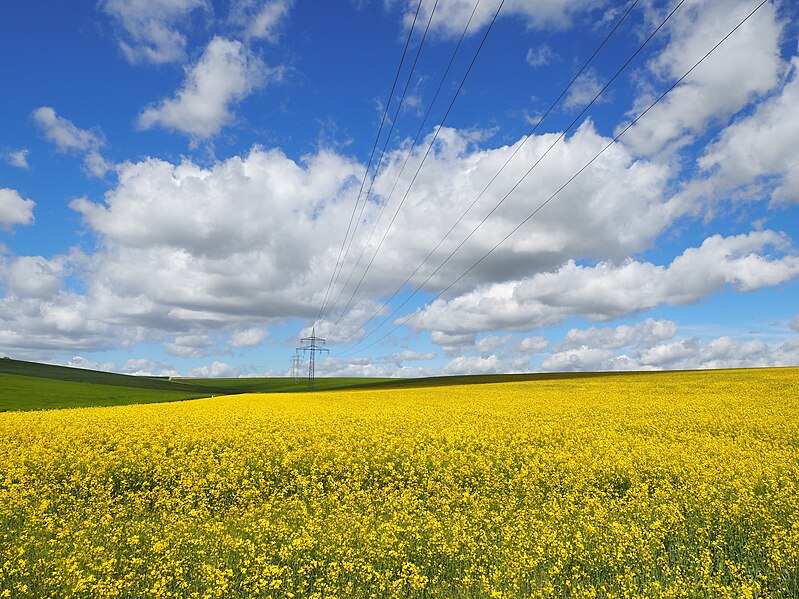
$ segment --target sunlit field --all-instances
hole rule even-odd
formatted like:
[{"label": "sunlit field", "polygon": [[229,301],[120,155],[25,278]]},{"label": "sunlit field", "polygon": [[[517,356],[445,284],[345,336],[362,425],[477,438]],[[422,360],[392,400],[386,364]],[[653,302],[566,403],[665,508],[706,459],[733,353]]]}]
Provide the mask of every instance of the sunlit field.
[{"label": "sunlit field", "polygon": [[766,597],[799,597],[799,369],[617,375],[481,385],[269,395],[240,395],[174,403],[0,414],[0,596],[5,597]]}]

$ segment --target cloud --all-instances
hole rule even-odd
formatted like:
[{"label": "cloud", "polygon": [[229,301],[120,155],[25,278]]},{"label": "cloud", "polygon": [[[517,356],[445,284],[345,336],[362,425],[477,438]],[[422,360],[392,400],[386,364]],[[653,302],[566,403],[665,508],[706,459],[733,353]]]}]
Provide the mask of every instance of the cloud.
[{"label": "cloud", "polygon": [[64,258],[48,260],[40,256],[22,256],[0,262],[0,277],[9,293],[19,298],[53,299],[61,289],[63,280],[66,275],[66,267]]},{"label": "cloud", "polygon": [[590,347],[606,350],[632,346],[639,347],[649,347],[666,340],[673,338],[677,331],[676,323],[666,320],[656,320],[649,318],[643,322],[633,325],[620,325],[614,328],[602,327],[592,327],[588,329],[570,329],[565,338],[556,349],[560,351]]},{"label": "cloud", "polygon": [[173,342],[163,343],[164,350],[172,355],[184,358],[199,358],[209,355],[209,349],[213,347],[214,343],[207,334],[191,334],[189,335],[182,335],[176,336]]},{"label": "cloud", "polygon": [[704,183],[706,194],[708,184],[713,197],[723,197],[737,187],[753,184],[765,178],[773,178],[772,200],[778,204],[799,203],[799,155],[796,150],[799,146],[799,58],[794,58],[788,75],[779,91],[757,106],[753,113],[742,118],[725,129],[714,143],[708,146],[698,161],[699,166],[706,171],[710,171]]},{"label": "cloud", "polygon": [[100,316],[94,313],[86,299],[80,295],[62,290],[51,298],[22,297],[12,294],[0,299],[0,346],[20,351],[77,352],[105,350],[129,346],[142,340],[134,329],[121,330],[99,320]]},{"label": "cloud", "polygon": [[197,9],[209,9],[207,0],[101,0],[100,8],[114,19],[115,23],[121,27],[123,39],[119,39],[119,46],[127,60],[132,63],[148,62],[158,64],[180,61],[185,58],[186,36],[177,30],[176,26],[187,20],[190,14]]},{"label": "cloud", "polygon": [[[503,17],[516,16],[525,19],[529,27],[539,29],[560,29],[568,27],[576,14],[591,13],[600,10],[606,3],[602,1],[574,0],[532,2],[528,0],[506,0],[501,13]],[[470,0],[439,0],[436,10],[436,15],[431,25],[432,30],[446,37],[459,36],[466,25],[474,7],[475,3]],[[500,2],[482,2],[478,5],[470,26],[470,31],[475,32],[486,26],[492,18]],[[418,3],[414,0],[407,0],[403,18],[406,27],[410,27]],[[432,3],[423,3],[418,19],[425,24],[429,18]]]},{"label": "cloud", "polygon": [[524,352],[537,353],[541,352],[548,347],[549,343],[543,336],[535,336],[533,337],[528,337],[521,340],[519,344],[519,350]]},{"label": "cloud", "polygon": [[[567,109],[578,107],[582,109],[592,101],[602,89],[604,84],[600,82],[595,73],[591,72],[590,69],[579,77],[571,87],[564,101],[563,106]],[[602,103],[607,101],[607,93],[596,99],[595,104]]]},{"label": "cloud", "polygon": [[63,365],[74,368],[93,370],[108,372],[116,372],[116,365],[112,362],[105,362],[99,363],[82,356],[76,355],[71,358],[65,363]]},{"label": "cloud", "polygon": [[[685,338],[674,338],[667,335],[679,333],[675,322],[648,320],[633,326],[622,325],[615,327],[592,327],[588,329],[571,329],[564,340],[541,362],[540,369],[546,371],[611,371],[644,370],[705,369],[782,366],[799,364],[799,338],[789,337],[781,341],[770,343],[757,339],[736,339],[726,336],[704,340],[697,337]],[[659,328],[659,333],[651,334]]]},{"label": "cloud", "polygon": [[269,336],[268,330],[263,328],[249,328],[251,329],[237,330],[232,334],[228,342],[228,346],[236,348],[249,348],[256,347],[265,341]]},{"label": "cloud", "polygon": [[798,313],[790,323],[789,325],[792,330],[799,332],[799,315]]},{"label": "cloud", "polygon": [[98,150],[106,144],[101,132],[81,129],[65,118],[58,116],[52,107],[40,107],[33,111],[32,115],[34,120],[44,132],[46,138],[57,146],[58,150],[62,152],[85,152],[83,169],[86,173],[95,177],[101,178],[115,166],[103,158]]},{"label": "cloud", "polygon": [[190,377],[207,378],[233,378],[241,376],[242,372],[241,368],[223,362],[215,361],[211,364],[193,368],[190,372]]},{"label": "cloud", "polygon": [[436,330],[431,331],[431,342],[441,346],[447,356],[456,356],[464,353],[470,350],[474,347],[476,341],[476,337],[475,333],[459,334],[451,334]]},{"label": "cloud", "polygon": [[27,169],[29,168],[28,160],[29,150],[25,149],[21,149],[17,150],[11,150],[3,152],[2,155],[3,160],[10,165],[18,168]]},{"label": "cloud", "polygon": [[87,152],[96,150],[104,145],[102,134],[79,128],[70,121],[57,115],[53,107],[43,106],[33,111],[32,116],[34,120],[42,130],[46,138],[57,146],[60,152],[66,152],[72,150]]},{"label": "cloud", "polygon": [[475,356],[457,356],[444,366],[443,370],[444,374],[450,375],[465,374],[485,374],[506,372],[505,366],[499,358],[495,355],[491,355],[487,357]]},{"label": "cloud", "polygon": [[245,40],[263,39],[273,44],[277,43],[282,22],[287,16],[294,0],[238,0],[232,4],[229,20],[232,24],[240,29]]},{"label": "cloud", "polygon": [[[654,369],[656,365],[639,359],[640,351],[648,350],[662,342],[672,339],[678,330],[677,324],[671,321],[648,318],[643,322],[632,325],[625,324],[614,327],[591,327],[587,329],[571,328],[566,336],[541,363],[540,369],[546,371],[581,371],[642,370]],[[618,353],[625,348],[627,352]]]},{"label": "cloud", "polygon": [[178,376],[179,374],[170,364],[145,358],[139,359],[129,359],[118,371],[125,374],[140,376],[159,376],[163,377],[170,376]]},{"label": "cloud", "polygon": [[[178,164],[152,158],[116,165],[117,182],[100,203],[81,197],[70,204],[100,241],[97,252],[87,257],[81,271],[94,311],[105,321],[119,325],[183,334],[205,327],[232,332],[260,326],[274,319],[316,317],[336,260],[363,167],[336,152],[324,150],[295,162],[279,151],[254,147],[249,153],[203,167],[187,159]],[[555,269],[573,255],[619,260],[646,247],[678,213],[661,194],[668,171],[664,167],[632,160],[619,146],[594,163],[597,168],[539,214],[539,218],[492,255],[492,261],[463,281],[464,290],[477,283],[514,280]],[[330,342],[361,339],[363,322],[381,307],[374,298],[390,293],[399,280],[429,252],[432,241],[441,237],[462,212],[465,198],[475,197],[515,147],[480,149],[472,145],[483,135],[445,128],[354,301],[331,336],[330,332],[349,295],[349,289],[316,330]],[[461,252],[427,284],[430,290],[441,289],[588,160],[608,141],[587,124],[550,153],[551,163],[517,189],[517,193]],[[492,188],[441,249],[448,253],[555,138],[549,134],[531,138]],[[342,277],[331,295],[335,300],[380,210],[379,202],[369,202]],[[393,153],[375,187],[379,198],[387,197],[404,155]],[[475,343],[473,338],[441,344],[446,353],[458,352],[457,343]],[[368,249],[374,248],[383,230],[379,227]],[[438,264],[433,261],[419,273],[425,276]],[[404,174],[399,187],[410,183]],[[576,211],[586,218],[574,219]]]},{"label": "cloud", "polygon": [[[70,204],[81,214],[87,227],[102,238],[102,249],[88,258],[84,271],[91,298],[98,303],[98,311],[121,323],[183,332],[205,327],[245,331],[273,318],[316,316],[341,242],[338,236],[347,226],[347,209],[357,189],[361,167],[332,152],[322,151],[297,164],[278,151],[255,148],[245,157],[234,157],[205,169],[187,160],[178,165],[155,159],[118,165],[118,183],[100,204],[81,197]],[[244,332],[235,339],[246,341]]]},{"label": "cloud", "polygon": [[557,59],[557,55],[548,44],[544,43],[534,48],[529,48],[526,55],[526,62],[531,66],[535,68],[545,66]]},{"label": "cloud", "polygon": [[9,230],[16,225],[29,225],[34,222],[33,209],[35,205],[35,201],[28,199],[24,199],[16,190],[8,188],[0,188],[0,230]]},{"label": "cloud", "polygon": [[444,367],[444,372],[451,374],[486,373],[493,372],[528,372],[533,370],[533,360],[549,346],[548,340],[541,336],[536,336],[520,338],[516,336],[491,334],[484,336],[478,340],[476,334],[452,335],[434,330],[431,334],[431,341],[442,346],[446,355],[452,359]]},{"label": "cloud", "polygon": [[593,266],[581,266],[571,260],[553,272],[542,273],[527,279],[482,286],[449,300],[437,300],[420,312],[419,316],[409,323],[415,330],[430,329],[452,335],[463,335],[486,331],[523,331],[556,324],[570,317],[581,315],[596,320],[610,320],[666,304],[677,305],[694,303],[728,285],[740,291],[748,291],[781,283],[799,275],[799,255],[789,253],[781,257],[758,253],[768,249],[789,250],[786,237],[772,231],[758,231],[743,235],[724,237],[718,235],[707,238],[699,248],[689,248],[665,267],[629,259],[620,264],[603,262]]},{"label": "cloud", "polygon": [[796,365],[799,361],[799,340],[791,339],[778,343],[769,344],[758,339],[741,341],[725,336],[705,342],[695,338],[680,340],[650,348],[641,354],[640,362],[662,369],[729,368],[783,366]]},{"label": "cloud", "polygon": [[429,376],[434,376],[440,373],[439,369],[400,365],[393,362],[375,363],[367,358],[357,358],[346,360],[333,357],[328,357],[323,359],[318,359],[315,368],[316,376],[338,377],[349,378],[353,377],[364,378],[411,378]]},{"label": "cloud", "polygon": [[399,367],[402,363],[412,361],[427,361],[435,359],[438,355],[434,352],[419,352],[412,350],[405,350],[401,352],[390,354],[384,358],[384,362],[395,364]]},{"label": "cloud", "polygon": [[[778,83],[783,67],[779,45],[782,27],[777,17],[776,5],[767,3],[675,89],[623,136],[623,143],[639,155],[649,155],[690,143],[712,122],[723,121],[743,108],[754,99],[772,90]],[[726,0],[707,0],[703,2],[687,3],[677,11],[666,26],[669,41],[663,50],[649,63],[647,80],[652,77],[662,82],[662,89],[681,76],[753,9],[750,2],[730,2]],[[644,90],[631,113],[637,114],[654,100],[656,91]],[[651,20],[661,21],[662,14],[651,14]]]},{"label": "cloud", "polygon": [[624,355],[617,355],[614,351],[597,348],[580,348],[566,350],[554,353],[542,361],[540,368],[544,371],[566,372],[595,371],[618,371],[641,370],[646,369],[634,359]]},{"label": "cloud", "polygon": [[90,151],[84,158],[84,170],[92,176],[99,178],[104,177],[107,172],[114,169],[115,166],[104,158],[96,151]]},{"label": "cloud", "polygon": [[207,138],[217,134],[221,128],[234,120],[231,105],[241,101],[257,88],[269,80],[280,79],[280,70],[268,70],[263,62],[240,42],[219,37],[214,37],[197,63],[188,69],[183,86],[172,99],[162,100],[159,104],[146,108],[139,117],[138,124],[141,129],[149,129],[158,126],[182,132],[195,138]]},{"label": "cloud", "polygon": [[[557,143],[534,171],[519,183],[527,171],[558,138],[558,134],[543,134],[499,148],[475,149],[468,133],[447,129],[441,130],[435,151],[429,155],[412,188],[373,267],[374,273],[407,273],[427,255],[432,245],[463,215],[464,205],[471,203],[517,148],[516,156],[463,219],[434,256],[417,274],[414,283],[433,275],[425,290],[444,289],[548,198],[610,141],[597,133],[592,123],[586,122],[569,138]],[[609,150],[502,246],[493,251],[491,258],[472,270],[459,284],[463,289],[481,282],[507,280],[554,268],[570,257],[618,259],[646,248],[684,209],[663,196],[669,173],[667,167],[633,159],[621,146],[612,146]],[[433,274],[438,265],[481,221],[514,185],[518,185],[502,206],[457,253],[444,268]],[[377,197],[386,199],[402,162],[393,155],[375,185]],[[407,168],[397,187],[406,190],[415,171]],[[422,157],[415,153],[410,164]]]}]

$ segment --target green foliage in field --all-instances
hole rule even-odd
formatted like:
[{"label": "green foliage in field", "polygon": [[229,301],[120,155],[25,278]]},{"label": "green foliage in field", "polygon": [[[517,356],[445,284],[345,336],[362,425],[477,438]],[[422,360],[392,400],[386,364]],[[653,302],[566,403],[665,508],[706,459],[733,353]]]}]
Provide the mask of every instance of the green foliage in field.
[{"label": "green foliage in field", "polygon": [[[238,378],[216,379],[177,379],[190,383],[194,386],[212,388],[216,394],[226,393],[230,394],[251,393],[292,393],[308,391],[307,377],[301,379],[297,384],[293,378],[270,377],[272,378]],[[403,380],[401,379],[320,377],[315,379],[315,390],[319,391],[356,388],[378,385],[387,382]]]},{"label": "green foliage in field", "polygon": [[89,383],[73,382],[13,375],[0,375],[0,411],[34,410],[64,408],[109,406],[145,403],[165,402],[206,397],[207,393],[188,393],[184,391],[171,391]]},{"label": "green foliage in field", "polygon": [[199,389],[190,383],[174,382],[164,378],[125,375],[91,370],[30,362],[5,358],[0,360],[0,374],[14,375],[69,382],[117,386],[128,388],[168,391],[183,391],[192,393],[204,392],[208,389]]}]

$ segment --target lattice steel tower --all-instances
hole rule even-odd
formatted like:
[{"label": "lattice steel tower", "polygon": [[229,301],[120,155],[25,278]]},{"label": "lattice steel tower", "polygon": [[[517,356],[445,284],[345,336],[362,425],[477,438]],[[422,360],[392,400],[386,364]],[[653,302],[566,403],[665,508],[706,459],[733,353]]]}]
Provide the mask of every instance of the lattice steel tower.
[{"label": "lattice steel tower", "polygon": [[300,339],[305,345],[297,348],[297,352],[309,352],[309,371],[308,386],[311,390],[315,389],[315,357],[317,352],[329,352],[329,349],[316,345],[319,343],[323,345],[325,343],[325,339],[317,338],[315,335],[315,328],[313,328],[311,337]]},{"label": "lattice steel tower", "polygon": [[300,381],[300,369],[302,362],[302,355],[296,353],[290,357],[291,364],[291,368],[292,376],[294,380],[294,384],[298,384]]}]

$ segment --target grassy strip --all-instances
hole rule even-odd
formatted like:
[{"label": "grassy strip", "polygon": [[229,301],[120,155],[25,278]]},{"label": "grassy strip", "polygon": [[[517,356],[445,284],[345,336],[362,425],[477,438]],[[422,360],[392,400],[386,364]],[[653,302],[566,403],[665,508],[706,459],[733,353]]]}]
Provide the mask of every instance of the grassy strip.
[{"label": "grassy strip", "polygon": [[142,389],[203,394],[209,391],[206,386],[201,387],[185,382],[176,382],[163,378],[125,375],[77,368],[37,363],[3,358],[0,362],[0,374],[14,375],[69,382],[116,386],[137,389]]},{"label": "grassy strip", "polygon": [[[297,383],[291,378],[173,379],[126,375],[16,360],[5,358],[0,360],[0,411],[17,411],[122,405],[175,401],[219,395],[250,393],[279,393],[304,392],[308,390],[306,378]],[[318,378],[315,383],[318,391],[361,387],[392,381],[390,379],[333,378]]]},{"label": "grassy strip", "polygon": [[[228,394],[249,393],[280,393],[303,392],[308,391],[307,378],[302,378],[297,384],[292,377],[276,377],[272,378],[201,379],[177,379],[191,384],[196,387],[203,387],[226,391]],[[319,391],[370,387],[402,381],[403,379],[375,378],[338,378],[315,378],[315,390]]]},{"label": "grassy strip", "polygon": [[0,374],[0,411],[38,410],[47,409],[125,405],[143,403],[166,402],[207,397],[209,392],[189,392],[177,390],[172,391],[155,389],[124,387],[113,385],[66,381],[16,375]]}]

